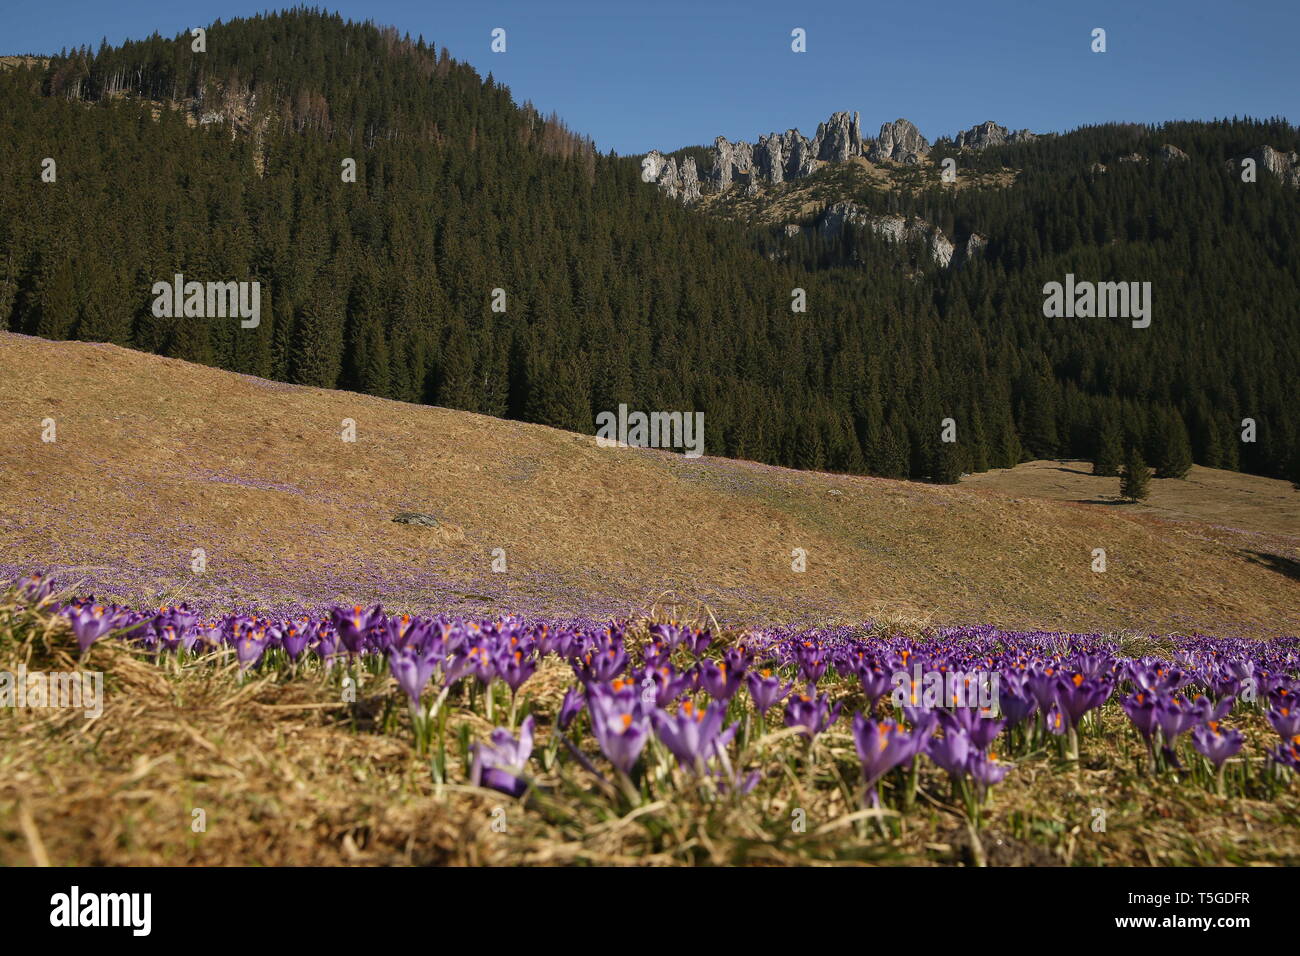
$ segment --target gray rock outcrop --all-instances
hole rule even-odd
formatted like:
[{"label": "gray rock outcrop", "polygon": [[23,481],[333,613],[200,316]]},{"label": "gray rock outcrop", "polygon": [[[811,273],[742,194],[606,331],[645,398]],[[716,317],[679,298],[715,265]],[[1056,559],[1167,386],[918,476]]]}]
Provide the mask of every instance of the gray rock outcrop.
[{"label": "gray rock outcrop", "polygon": [[914,165],[919,164],[921,158],[929,153],[929,144],[911,121],[901,118],[890,123],[883,124],[878,137],[867,150],[867,158],[876,163],[886,161]]},{"label": "gray rock outcrop", "polygon": [[990,120],[957,134],[955,142],[958,147],[979,150],[1006,144],[1033,141],[1038,137],[1027,129],[1012,131]]},{"label": "gray rock outcrop", "polygon": [[1300,156],[1295,151],[1284,153],[1265,144],[1250,151],[1243,157],[1228,162],[1229,168],[1235,171],[1241,171],[1241,159],[1249,158],[1254,160],[1258,169],[1263,169],[1287,185],[1300,189]]},{"label": "gray rock outcrop", "polygon": [[651,150],[643,160],[643,174],[648,181],[656,183],[665,194],[671,198],[678,198],[678,173],[676,163],[671,157],[665,156],[657,150]]},{"label": "gray rock outcrop", "polygon": [[701,188],[695,159],[688,156],[682,160],[680,175],[681,200],[688,205],[698,202],[701,197]]},{"label": "gray rock outcrop", "polygon": [[[983,254],[989,240],[979,234],[971,234],[962,244],[956,244],[937,226],[921,218],[908,218],[898,215],[874,215],[851,202],[843,201],[830,205],[817,221],[817,231],[824,238],[834,238],[847,226],[865,227],[888,242],[901,243],[919,240],[935,263],[944,268],[958,267]],[[787,226],[786,235],[791,235]]]},{"label": "gray rock outcrop", "polygon": [[1159,149],[1158,154],[1162,161],[1166,164],[1173,162],[1184,162],[1189,159],[1188,154],[1172,144],[1164,144]]},{"label": "gray rock outcrop", "polygon": [[730,142],[725,137],[717,136],[712,154],[713,164],[709,178],[719,190],[725,190],[739,179],[747,183],[753,174],[753,146],[745,141]]},{"label": "gray rock outcrop", "polygon": [[[812,151],[816,159],[827,162],[845,162],[864,153],[859,113],[836,112],[825,122],[819,124]],[[908,123],[908,127],[915,131],[915,127]],[[907,123],[903,119],[898,122]]]},{"label": "gray rock outcrop", "polygon": [[430,514],[417,512],[400,512],[392,518],[393,522],[411,525],[433,527],[440,527],[440,520],[435,516]]},{"label": "gray rock outcrop", "polygon": [[[679,165],[655,150],[646,155],[652,159],[653,178],[667,194],[688,203],[697,202],[704,191],[723,192],[738,184],[751,196],[764,185],[778,185],[809,176],[825,164],[846,162],[861,156],[875,163],[921,164],[930,153],[930,145],[914,124],[902,118],[881,125],[877,139],[864,138],[859,112],[840,111],[819,124],[815,136],[810,139],[795,129],[763,135],[754,143],[717,136],[710,152],[708,169],[688,172],[686,159]],[[1010,131],[990,120],[957,134],[956,143],[961,148],[982,149],[1001,144],[1029,141],[1038,138],[1028,130]]]}]

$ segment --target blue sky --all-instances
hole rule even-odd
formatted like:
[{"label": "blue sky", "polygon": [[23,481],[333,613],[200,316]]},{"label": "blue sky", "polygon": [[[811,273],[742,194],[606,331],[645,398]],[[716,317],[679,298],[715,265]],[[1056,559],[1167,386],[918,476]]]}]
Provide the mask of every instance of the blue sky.
[{"label": "blue sky", "polygon": [[[594,137],[600,149],[631,153],[711,142],[717,134],[752,140],[762,133],[796,126],[809,136],[832,111],[858,110],[871,136],[886,121],[907,116],[932,140],[990,118],[1011,127],[1047,131],[1106,121],[1154,122],[1239,115],[1300,117],[1297,40],[1300,35],[1300,0],[1134,0],[1103,2],[983,0],[859,0],[801,4],[755,0],[688,3],[681,0],[530,0],[523,2],[412,0],[341,1],[324,5],[352,19],[371,19],[432,41],[510,86],[519,102],[530,98],[543,112],[557,111],[571,127]],[[0,0],[0,53],[45,52],[71,46],[143,37],[155,30],[169,36],[195,25],[255,13],[269,6],[238,0],[175,0],[169,4],[116,0],[53,0],[35,3]],[[490,52],[490,31],[497,26],[507,30],[507,52]],[[791,53],[791,29],[807,30],[807,53]],[[1107,53],[1091,53],[1091,30],[1107,30]]]}]

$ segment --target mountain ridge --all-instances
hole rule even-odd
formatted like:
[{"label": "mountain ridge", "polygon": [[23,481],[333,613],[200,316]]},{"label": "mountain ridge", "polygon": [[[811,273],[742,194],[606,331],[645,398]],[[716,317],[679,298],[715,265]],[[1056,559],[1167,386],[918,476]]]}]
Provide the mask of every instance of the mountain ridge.
[{"label": "mountain ridge", "polygon": [[[695,151],[703,217],[645,181],[638,158],[594,154],[589,141],[423,39],[306,10],[211,25],[205,55],[193,54],[188,35],[83,50],[0,73],[0,172],[16,187],[0,195],[0,313],[8,330],[45,337],[102,340],[296,384],[335,387],[591,432],[597,413],[617,408],[707,413],[715,453],[804,468],[943,480],[1044,456],[1088,457],[1112,424],[1152,462],[1185,435],[1197,463],[1282,477],[1300,460],[1300,432],[1286,385],[1300,355],[1297,192],[1264,171],[1247,185],[1225,165],[1266,142],[1283,158],[1300,147],[1298,132],[1284,121],[1239,120],[1143,127],[1110,124],[981,148],[928,143],[928,162],[873,162],[858,118],[825,123],[818,152],[866,151],[788,182],[710,194]],[[1126,322],[1045,319],[1042,289],[1070,274],[1091,281],[1151,281],[1158,305],[1149,335],[1132,335]],[[154,316],[150,288],[180,272],[203,282],[259,282],[263,296],[259,327]],[[920,153],[897,123],[886,138],[890,157]],[[1127,155],[1158,158],[1165,143],[1188,155],[1187,162],[1122,162]],[[818,215],[841,201],[845,226],[818,229]],[[942,182],[942,160],[956,156],[957,183]],[[955,444],[939,440],[947,419],[958,425]],[[972,144],[1002,134],[976,126]],[[1258,440],[1241,439],[1248,418]]]}]

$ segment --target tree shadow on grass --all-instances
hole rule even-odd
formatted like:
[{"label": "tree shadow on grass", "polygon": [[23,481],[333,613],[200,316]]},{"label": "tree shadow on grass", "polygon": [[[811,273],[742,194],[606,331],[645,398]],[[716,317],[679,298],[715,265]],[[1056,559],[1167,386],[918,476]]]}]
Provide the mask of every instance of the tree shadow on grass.
[{"label": "tree shadow on grass", "polygon": [[1284,575],[1294,580],[1300,580],[1300,561],[1271,553],[1255,551],[1243,551],[1249,562],[1261,565]]}]

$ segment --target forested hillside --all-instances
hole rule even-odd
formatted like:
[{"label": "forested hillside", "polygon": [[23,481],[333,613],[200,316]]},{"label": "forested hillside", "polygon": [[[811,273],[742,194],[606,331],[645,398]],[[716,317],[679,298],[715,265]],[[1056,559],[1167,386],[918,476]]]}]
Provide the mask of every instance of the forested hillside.
[{"label": "forested hillside", "polygon": [[[200,54],[186,35],[63,54],[0,74],[0,309],[10,330],[50,337],[106,341],[271,378],[464,409],[593,432],[595,413],[618,407],[706,412],[706,452],[802,467],[953,480],[959,474],[1045,455],[1091,456],[1102,434],[1141,445],[1151,461],[1169,457],[1186,437],[1197,462],[1276,475],[1289,473],[1300,447],[1294,391],[1300,348],[1300,194],[1265,174],[1246,185],[1226,162],[1262,144],[1296,150],[1298,132],[1283,122],[1174,123],[1160,129],[1108,126],[960,155],[962,168],[1018,169],[1012,187],[947,191],[922,175],[915,191],[854,196],[864,206],[923,215],[954,233],[989,236],[987,255],[957,271],[927,267],[911,251],[856,233],[788,240],[680,206],[641,179],[638,158],[597,154],[590,140],[541,115],[431,42],[310,10],[212,24]],[[1066,276],[1153,283],[1153,324],[1140,330],[1121,319],[1045,319],[1041,287]],[[152,285],[179,272],[188,279],[262,282],[261,324],[154,317]],[[1167,142],[1189,153],[1187,163],[1161,163],[1154,155]],[[956,420],[957,444],[939,441],[943,418]],[[1258,441],[1241,442],[1241,419],[1257,421]],[[792,312],[792,290],[806,290],[807,312]],[[45,158],[56,160],[57,180],[42,181]],[[340,175],[346,158],[356,160],[356,182]],[[505,290],[505,312],[492,311],[495,289]],[[1137,151],[1149,162],[1116,162]]]}]

